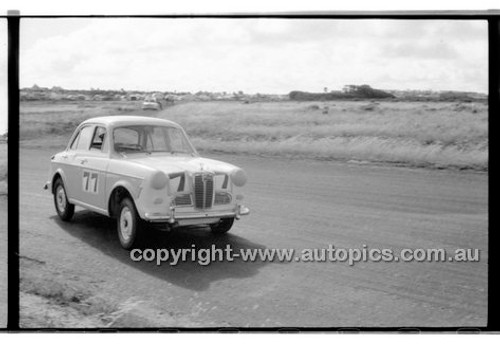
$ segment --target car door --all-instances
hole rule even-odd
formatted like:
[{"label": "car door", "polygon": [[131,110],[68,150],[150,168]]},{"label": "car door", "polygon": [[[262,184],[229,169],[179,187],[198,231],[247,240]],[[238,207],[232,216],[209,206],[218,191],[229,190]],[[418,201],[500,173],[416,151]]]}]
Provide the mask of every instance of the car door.
[{"label": "car door", "polygon": [[71,143],[70,147],[62,157],[65,161],[65,165],[64,172],[66,176],[65,183],[70,201],[82,202],[83,192],[81,185],[82,183],[82,176],[80,160],[77,161],[77,157],[89,149],[90,143],[95,126],[95,125],[82,125]]},{"label": "car door", "polygon": [[74,181],[74,177],[71,176],[76,174],[74,170],[73,160],[76,148],[79,138],[81,129],[78,129],[73,135],[68,146],[66,150],[60,153],[60,158],[51,157],[56,164],[54,168],[51,168],[49,175],[49,179],[52,175],[52,172],[56,169],[60,169],[62,173],[67,195],[69,199],[73,199],[75,190],[72,186],[72,181]]},{"label": "car door", "polygon": [[109,151],[106,128],[100,125],[95,125],[92,132],[88,147],[81,150],[77,150],[74,160],[75,164],[79,165],[80,171],[79,177],[80,181],[81,201],[92,208],[93,210],[106,211],[107,207],[105,197],[105,190],[106,184],[105,180],[106,174],[109,164]]}]

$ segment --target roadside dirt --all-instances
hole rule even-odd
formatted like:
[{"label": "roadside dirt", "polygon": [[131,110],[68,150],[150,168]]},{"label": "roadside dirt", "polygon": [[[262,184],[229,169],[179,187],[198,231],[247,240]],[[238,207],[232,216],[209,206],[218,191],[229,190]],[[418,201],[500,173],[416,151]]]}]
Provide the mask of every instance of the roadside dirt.
[{"label": "roadside dirt", "polygon": [[[129,327],[154,327],[159,321],[152,322],[144,315],[144,311],[140,310],[141,301],[132,299],[121,302],[117,302],[99,293],[99,282],[94,282],[91,278],[72,275],[71,271],[67,271],[58,267],[48,267],[45,262],[27,257],[21,257],[20,264],[23,271],[23,276],[20,283],[20,299],[21,303],[20,318],[23,327],[36,327],[57,328],[63,326],[67,328],[76,328],[95,327],[106,328]],[[162,324],[172,325],[173,321],[162,321]]]}]

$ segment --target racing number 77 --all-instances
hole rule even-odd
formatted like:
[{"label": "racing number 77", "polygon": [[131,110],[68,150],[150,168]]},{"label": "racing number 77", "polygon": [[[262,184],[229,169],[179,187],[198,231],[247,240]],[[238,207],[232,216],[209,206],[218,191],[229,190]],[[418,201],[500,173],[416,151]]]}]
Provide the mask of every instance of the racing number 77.
[{"label": "racing number 77", "polygon": [[87,171],[83,171],[83,190],[86,192],[97,193],[98,179],[98,173]]}]

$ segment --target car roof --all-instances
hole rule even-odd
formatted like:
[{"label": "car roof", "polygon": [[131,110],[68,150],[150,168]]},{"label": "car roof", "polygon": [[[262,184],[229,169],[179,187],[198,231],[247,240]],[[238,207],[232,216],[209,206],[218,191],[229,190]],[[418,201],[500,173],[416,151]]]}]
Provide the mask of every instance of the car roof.
[{"label": "car roof", "polygon": [[160,125],[167,126],[176,127],[180,128],[180,125],[172,121],[164,119],[148,117],[140,116],[130,116],[119,115],[115,116],[110,116],[96,117],[85,120],[80,125],[91,123],[103,124],[109,127],[123,126],[132,125]]}]

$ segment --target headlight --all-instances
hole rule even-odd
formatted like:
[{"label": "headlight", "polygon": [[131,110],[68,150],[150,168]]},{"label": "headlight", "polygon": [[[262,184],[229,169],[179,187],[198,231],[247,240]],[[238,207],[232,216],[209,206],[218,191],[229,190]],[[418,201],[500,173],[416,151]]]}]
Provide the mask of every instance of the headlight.
[{"label": "headlight", "polygon": [[228,193],[222,192],[218,192],[220,193],[215,193],[214,204],[215,205],[222,205],[231,203],[231,199],[232,199],[231,195]]},{"label": "headlight", "polygon": [[158,171],[153,174],[153,175],[151,179],[151,184],[152,188],[159,190],[164,188],[167,185],[168,179],[164,172]]},{"label": "headlight", "polygon": [[247,177],[245,172],[244,171],[244,170],[238,168],[231,173],[231,179],[234,185],[238,187],[241,187],[245,185],[247,180]]}]

